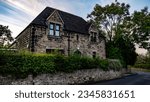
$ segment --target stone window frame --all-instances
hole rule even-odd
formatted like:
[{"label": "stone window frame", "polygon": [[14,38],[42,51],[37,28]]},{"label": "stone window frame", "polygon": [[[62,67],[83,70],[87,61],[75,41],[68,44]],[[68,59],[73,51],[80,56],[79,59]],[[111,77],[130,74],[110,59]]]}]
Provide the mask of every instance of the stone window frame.
[{"label": "stone window frame", "polygon": [[63,55],[65,54],[65,50],[63,49],[56,49],[46,48],[46,52],[47,54],[56,53]]},{"label": "stone window frame", "polygon": [[[59,24],[55,24],[55,36],[60,36],[60,25]],[[56,35],[57,33],[58,31],[58,35]],[[57,28],[58,25],[58,30]]]},{"label": "stone window frame", "polygon": [[91,42],[92,42],[96,43],[97,41],[97,32],[91,32],[91,34],[90,38]]},{"label": "stone window frame", "polygon": [[[48,32],[49,36],[60,37],[60,31],[61,25],[57,23],[50,22],[49,25],[49,34]],[[53,25],[53,28],[51,28],[51,25]],[[51,31],[53,31],[53,34],[51,34]],[[60,29],[57,29],[57,25],[59,28]],[[58,33],[58,35],[55,34]]]}]

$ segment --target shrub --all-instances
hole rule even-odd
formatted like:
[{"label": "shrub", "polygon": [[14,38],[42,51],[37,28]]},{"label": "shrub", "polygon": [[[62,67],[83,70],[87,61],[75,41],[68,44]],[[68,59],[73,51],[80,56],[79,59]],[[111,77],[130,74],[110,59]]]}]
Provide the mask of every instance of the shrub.
[{"label": "shrub", "polygon": [[66,56],[56,54],[34,54],[26,52],[24,52],[14,53],[5,51],[1,52],[0,53],[0,74],[5,75],[11,74],[12,75],[19,78],[25,77],[30,74],[37,75],[37,74],[48,73],[67,72],[65,73],[76,71],[74,70],[88,69],[95,68],[99,68],[103,70],[107,70],[111,69],[118,70],[121,68],[121,64],[117,61],[110,61],[98,58],[89,58],[91,57],[73,55],[68,57]]},{"label": "shrub", "polygon": [[117,71],[121,69],[123,67],[120,61],[121,60],[114,59],[110,59],[108,60],[109,64],[108,68],[113,70],[117,70]]},{"label": "shrub", "polygon": [[139,68],[150,69],[150,64],[135,64],[134,66],[135,68]]},{"label": "shrub", "polygon": [[9,54],[4,55],[0,54],[1,61],[0,62],[0,74],[6,75],[9,74],[19,77],[25,77],[29,74],[38,75],[36,74],[47,73],[54,73],[55,71],[55,65],[53,61],[53,56],[48,55],[40,56],[28,54],[24,55],[26,54],[22,54],[18,53],[20,54],[13,54],[9,55]]}]

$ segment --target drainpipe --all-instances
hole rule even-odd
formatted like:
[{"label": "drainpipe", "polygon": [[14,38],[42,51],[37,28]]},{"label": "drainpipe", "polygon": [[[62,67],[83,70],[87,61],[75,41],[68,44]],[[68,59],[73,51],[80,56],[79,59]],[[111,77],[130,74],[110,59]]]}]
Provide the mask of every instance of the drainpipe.
[{"label": "drainpipe", "polygon": [[70,37],[70,32],[68,32],[68,37],[67,35],[68,39],[68,56],[70,56],[70,40],[71,42]]},{"label": "drainpipe", "polygon": [[35,30],[36,30],[34,26],[32,26],[31,31],[31,52],[35,52]]}]

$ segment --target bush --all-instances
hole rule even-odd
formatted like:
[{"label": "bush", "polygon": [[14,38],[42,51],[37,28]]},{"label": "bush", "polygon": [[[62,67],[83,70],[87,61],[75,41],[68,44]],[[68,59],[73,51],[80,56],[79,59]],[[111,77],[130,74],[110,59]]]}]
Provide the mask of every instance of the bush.
[{"label": "bush", "polygon": [[1,51],[0,54],[0,74],[5,75],[12,75],[19,78],[25,77],[30,74],[37,75],[37,74],[48,73],[67,72],[72,72],[76,70],[86,69],[97,68],[104,70],[114,69],[115,70],[121,68],[119,63],[118,65],[117,62],[112,62],[114,63],[109,64],[110,61],[98,58],[91,58],[84,56],[83,57],[75,55],[69,56],[69,57],[61,55],[43,54],[34,54],[26,52],[16,53],[9,52],[5,51]]},{"label": "bush", "polygon": [[117,70],[117,71],[121,69],[123,67],[120,61],[116,59],[110,59],[108,60],[109,64],[108,68],[110,69]]},{"label": "bush", "polygon": [[40,55],[28,53],[22,53],[24,52],[18,53],[14,53],[10,52],[12,53],[5,51],[6,52],[2,51],[1,51],[0,54],[0,74],[4,75],[8,75],[9,74],[13,75],[17,77],[25,77],[29,74],[38,75],[36,74],[47,73],[54,73],[55,71],[55,65],[53,61],[53,56],[51,55],[45,55],[47,54]]},{"label": "bush", "polygon": [[146,55],[139,55],[137,58],[137,60],[134,66],[133,67],[137,68],[150,69],[150,55],[148,54]]},{"label": "bush", "polygon": [[135,68],[139,68],[150,69],[150,64],[135,64],[134,66]]}]

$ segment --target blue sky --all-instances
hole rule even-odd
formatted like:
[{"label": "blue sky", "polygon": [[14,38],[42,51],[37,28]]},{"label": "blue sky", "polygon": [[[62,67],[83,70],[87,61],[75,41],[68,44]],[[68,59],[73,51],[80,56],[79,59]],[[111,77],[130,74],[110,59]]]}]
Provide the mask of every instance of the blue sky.
[{"label": "blue sky", "polygon": [[[7,25],[8,25],[10,29],[12,32],[12,36],[14,37],[18,35],[36,16],[47,6],[49,6],[55,8],[71,13],[82,17],[85,19],[86,19],[87,14],[88,14],[92,11],[95,4],[99,4],[105,6],[103,5],[109,4],[115,1],[116,0],[0,0],[0,24]],[[150,8],[150,0],[118,0],[119,2],[123,2],[128,3],[131,5],[130,12],[132,12],[135,10],[139,10],[147,6]]]}]

